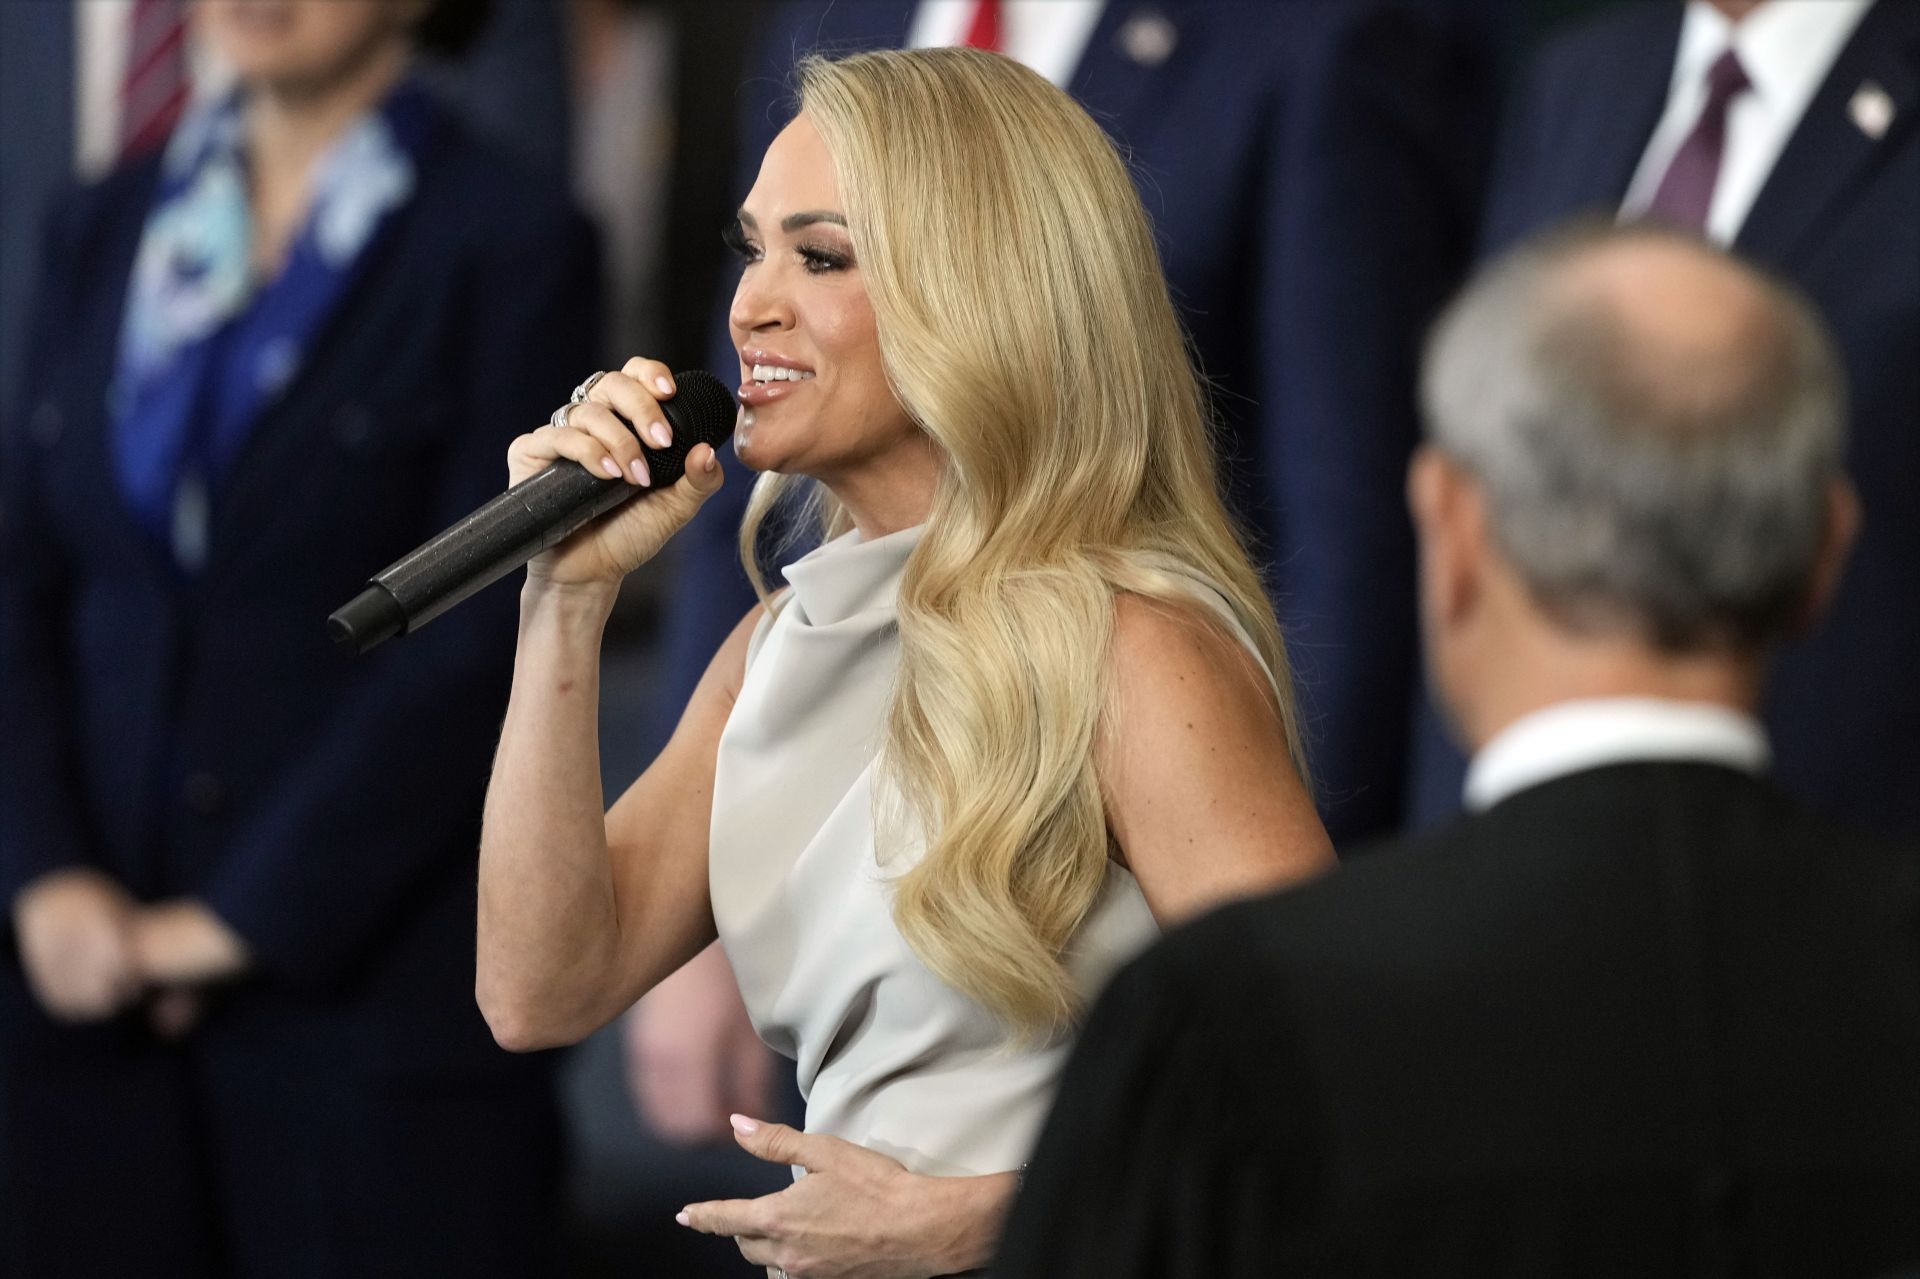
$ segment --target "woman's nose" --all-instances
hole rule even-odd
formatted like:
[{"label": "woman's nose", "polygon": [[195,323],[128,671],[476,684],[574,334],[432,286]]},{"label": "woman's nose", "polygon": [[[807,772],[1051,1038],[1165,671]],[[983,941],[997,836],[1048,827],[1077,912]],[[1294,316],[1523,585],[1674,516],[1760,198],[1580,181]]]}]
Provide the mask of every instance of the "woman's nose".
[{"label": "woman's nose", "polygon": [[781,330],[793,327],[793,310],[777,280],[773,279],[773,270],[765,263],[743,272],[730,309],[729,318],[731,326],[740,332],[760,332]]}]

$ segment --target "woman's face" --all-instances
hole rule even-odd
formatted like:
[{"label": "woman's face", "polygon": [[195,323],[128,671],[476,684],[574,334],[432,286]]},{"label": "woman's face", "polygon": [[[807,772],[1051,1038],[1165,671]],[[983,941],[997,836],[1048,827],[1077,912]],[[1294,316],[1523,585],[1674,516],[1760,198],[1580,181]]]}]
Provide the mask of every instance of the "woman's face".
[{"label": "woman's face", "polygon": [[425,0],[201,0],[195,9],[198,28],[243,83],[296,93],[321,91],[347,77],[380,47],[403,36],[426,9]]},{"label": "woman's face", "polygon": [[773,142],[729,236],[745,262],[729,315],[731,335],[740,357],[740,415],[733,441],[737,454],[752,469],[809,475],[831,484],[855,469],[866,469],[924,441],[886,383],[873,311],[847,229],[831,158],[805,114],[792,121]]}]

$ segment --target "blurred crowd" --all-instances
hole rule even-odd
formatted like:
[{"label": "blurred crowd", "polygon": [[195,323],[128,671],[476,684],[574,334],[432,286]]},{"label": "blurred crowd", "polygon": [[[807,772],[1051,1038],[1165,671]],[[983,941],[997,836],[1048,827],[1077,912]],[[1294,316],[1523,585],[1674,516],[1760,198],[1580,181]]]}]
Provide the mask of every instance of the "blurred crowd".
[{"label": "blurred crowd", "polygon": [[[1851,403],[1846,460],[1865,518],[1827,620],[1785,646],[1763,700],[1777,778],[1811,812],[1891,837],[1920,837],[1919,507],[1903,489],[1920,470],[1920,4],[1894,0],[12,0],[0,6],[0,766],[0,1206],[0,1264],[23,1274],[747,1274],[731,1245],[674,1226],[680,1204],[769,1192],[786,1179],[728,1143],[727,1113],[794,1114],[788,1073],[756,1039],[716,950],[571,1054],[504,1054],[472,1007],[473,847],[513,652],[514,590],[501,583],[420,635],[354,662],[329,649],[322,622],[366,577],[501,488],[507,440],[541,422],[583,377],[638,355],[737,376],[723,315],[734,277],[720,234],[791,107],[790,67],[806,52],[972,43],[1014,56],[1069,90],[1124,147],[1214,405],[1229,497],[1256,549],[1294,661],[1321,819],[1342,850],[1456,813],[1465,764],[1424,681],[1407,468],[1423,431],[1416,384],[1423,338],[1478,261],[1573,214],[1654,211],[1771,270],[1809,297],[1836,344]],[[713,650],[754,600],[735,545],[747,484],[736,483],[626,589],[610,636],[600,723],[609,796],[653,757]]]}]

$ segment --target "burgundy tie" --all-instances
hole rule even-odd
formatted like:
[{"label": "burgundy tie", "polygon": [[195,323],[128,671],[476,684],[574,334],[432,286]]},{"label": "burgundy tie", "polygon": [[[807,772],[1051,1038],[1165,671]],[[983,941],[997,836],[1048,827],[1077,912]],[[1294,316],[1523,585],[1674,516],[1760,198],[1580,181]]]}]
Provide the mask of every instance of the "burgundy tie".
[{"label": "burgundy tie", "polygon": [[1000,0],[977,0],[977,4],[963,41],[965,46],[995,51],[1003,51],[1002,16],[1000,10]]},{"label": "burgundy tie", "polygon": [[1727,113],[1731,100],[1749,86],[1749,79],[1731,47],[1711,67],[1707,76],[1707,95],[1696,124],[1678,148],[1647,207],[1646,214],[1685,228],[1705,231],[1724,151]]},{"label": "burgundy tie", "polygon": [[121,158],[130,158],[158,145],[168,136],[188,100],[189,81],[185,46],[185,13],[180,0],[136,0],[129,12],[129,40],[127,61],[120,89]]}]

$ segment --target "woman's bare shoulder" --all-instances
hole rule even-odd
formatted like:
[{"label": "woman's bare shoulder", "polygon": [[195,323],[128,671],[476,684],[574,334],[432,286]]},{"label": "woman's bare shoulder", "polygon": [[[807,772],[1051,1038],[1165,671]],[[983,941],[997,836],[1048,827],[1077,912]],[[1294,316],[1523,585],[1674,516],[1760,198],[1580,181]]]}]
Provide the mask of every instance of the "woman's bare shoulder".
[{"label": "woman's bare shoulder", "polygon": [[1276,711],[1271,683],[1258,658],[1219,617],[1198,601],[1179,601],[1122,592],[1116,594],[1114,623],[1109,655],[1115,695],[1121,702],[1143,698],[1155,703],[1194,701],[1208,703],[1224,698],[1233,703],[1248,699],[1248,708],[1266,716]]}]

